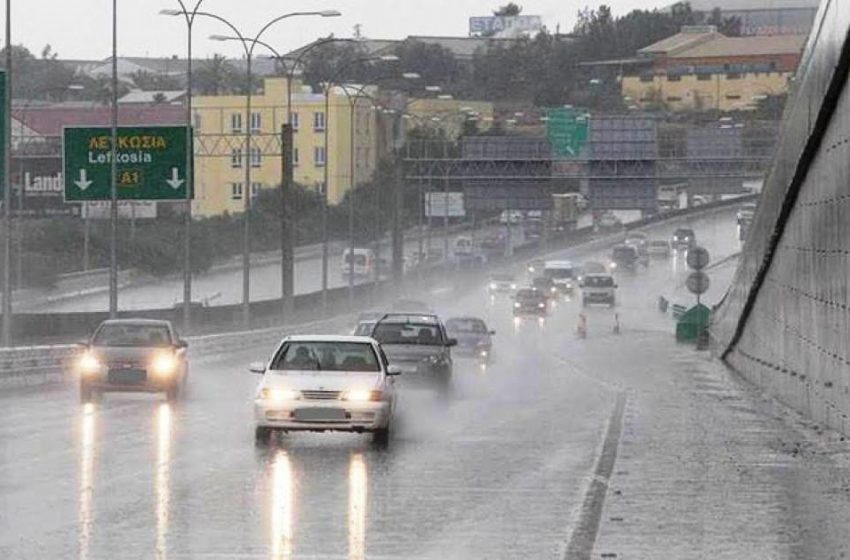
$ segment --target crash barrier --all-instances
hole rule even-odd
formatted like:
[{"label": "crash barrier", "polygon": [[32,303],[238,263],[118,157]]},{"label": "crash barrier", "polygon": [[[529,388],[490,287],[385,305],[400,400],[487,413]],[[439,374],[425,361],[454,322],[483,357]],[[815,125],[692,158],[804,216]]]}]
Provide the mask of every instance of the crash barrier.
[{"label": "crash barrier", "polygon": [[[202,334],[187,337],[191,353],[196,356],[216,355],[258,346],[271,346],[285,335],[314,328],[323,332],[342,332],[353,320],[352,314],[338,315],[329,319],[316,321],[316,310],[321,308],[321,291],[296,297],[292,323],[283,326],[270,324],[258,326],[261,322],[272,323],[280,321],[281,299],[251,303],[253,328],[240,331]],[[696,214],[703,215],[741,203],[741,199],[679,212],[666,215],[667,219],[642,220],[639,225],[630,225],[618,232],[595,238],[592,228],[582,228],[556,239],[550,238],[547,244],[534,243],[515,248],[513,256],[492,260],[487,267],[455,273],[452,294],[456,295],[479,287],[485,275],[496,269],[509,267],[549,251],[577,248],[587,251],[593,251],[619,241],[626,230],[661,221],[672,223]],[[25,378],[36,381],[50,375],[60,375],[69,371],[69,361],[79,353],[79,346],[71,344],[58,344],[0,349],[0,381]],[[107,312],[91,313],[39,314],[16,314],[16,321],[30,321],[17,328],[42,329],[50,333],[64,332],[82,340],[103,320],[109,317]],[[193,324],[205,328],[218,319],[231,326],[241,321],[241,304],[193,309]],[[367,307],[373,293],[391,293],[392,283],[384,280],[379,286],[368,284],[355,285],[355,299],[360,307]],[[181,308],[120,313],[120,316],[167,319],[179,324]],[[347,307],[348,286],[328,291],[329,309]],[[446,279],[446,270],[441,267],[421,271],[423,284]],[[413,271],[406,284],[413,285],[418,273]]]},{"label": "crash barrier", "polygon": [[711,327],[712,349],[742,376],[817,423],[848,433],[850,413],[850,322],[846,319],[850,303],[847,288],[850,210],[847,199],[848,164],[847,145],[850,134],[850,86],[850,2],[833,0],[822,2],[795,78],[794,88],[785,111],[778,150],[731,286],[716,313]]}]

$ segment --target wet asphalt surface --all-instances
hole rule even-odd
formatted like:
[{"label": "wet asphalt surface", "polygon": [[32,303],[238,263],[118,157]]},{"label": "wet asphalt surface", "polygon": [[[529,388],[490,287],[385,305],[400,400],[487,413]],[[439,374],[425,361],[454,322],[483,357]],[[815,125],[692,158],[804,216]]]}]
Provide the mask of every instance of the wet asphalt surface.
[{"label": "wet asphalt surface", "polygon": [[[620,388],[618,374],[625,380],[638,350],[612,333],[615,312],[632,343],[647,333],[672,333],[672,321],[656,309],[657,296],[674,293],[687,273],[682,257],[653,261],[649,268],[618,275],[620,305],[585,309],[592,348],[574,334],[581,306],[575,299],[558,301],[547,319],[513,320],[509,298],[487,296],[484,285],[462,296],[436,295],[433,303],[442,316],[478,314],[497,332],[493,363],[484,368],[469,360],[455,359],[454,394],[446,401],[430,390],[401,381],[396,430],[388,450],[373,447],[367,436],[340,434],[301,434],[284,436],[265,449],[254,446],[250,398],[259,379],[246,371],[247,362],[265,358],[272,348],[250,348],[230,356],[194,356],[188,389],[182,402],[170,407],[160,396],[111,394],[96,404],[80,406],[75,385],[10,390],[0,395],[0,558],[350,558],[563,558],[568,542],[583,513],[581,508]],[[699,238],[716,259],[738,251],[733,211],[692,222]],[[668,237],[675,225],[650,229],[650,237]],[[601,260],[601,256],[571,256],[576,260]]]}]

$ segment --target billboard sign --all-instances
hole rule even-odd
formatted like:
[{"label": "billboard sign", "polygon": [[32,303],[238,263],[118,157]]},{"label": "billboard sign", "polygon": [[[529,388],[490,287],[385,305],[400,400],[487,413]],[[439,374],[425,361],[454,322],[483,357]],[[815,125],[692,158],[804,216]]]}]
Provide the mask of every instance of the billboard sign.
[{"label": "billboard sign", "polygon": [[514,37],[522,34],[531,33],[535,33],[543,29],[542,16],[486,16],[484,17],[471,17],[469,20],[469,32],[470,36],[492,37]]},{"label": "billboard sign", "polygon": [[466,213],[464,201],[464,193],[460,192],[450,192],[446,193],[440,192],[431,192],[426,193],[425,210],[427,217],[448,217],[452,218],[457,217],[465,217]]}]

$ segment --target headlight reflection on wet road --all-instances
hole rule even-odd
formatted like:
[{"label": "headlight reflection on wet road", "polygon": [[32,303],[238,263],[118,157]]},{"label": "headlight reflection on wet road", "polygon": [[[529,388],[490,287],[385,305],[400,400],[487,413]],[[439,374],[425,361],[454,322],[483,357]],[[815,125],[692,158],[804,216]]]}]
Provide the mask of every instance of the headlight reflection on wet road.
[{"label": "headlight reflection on wet road", "polygon": [[79,560],[86,560],[89,556],[93,522],[93,491],[96,425],[96,411],[94,403],[88,403],[83,406],[80,427],[80,492],[79,515]]},{"label": "headlight reflection on wet road", "polygon": [[155,478],[156,510],[156,558],[163,560],[167,557],[167,542],[169,522],[170,504],[170,456],[173,418],[171,406],[166,403],[161,403],[157,411],[156,433],[157,437],[157,452]]},{"label": "headlight reflection on wet road", "polygon": [[272,464],[272,510],[271,515],[272,559],[277,560],[288,560],[292,558],[294,536],[293,523],[295,503],[295,487],[292,466],[288,454],[282,450],[278,450]]},{"label": "headlight reflection on wet road", "polygon": [[352,455],[349,470],[349,501],[348,522],[349,544],[349,560],[365,560],[366,556],[365,548],[367,505],[367,486],[368,480],[365,461],[361,453]]}]

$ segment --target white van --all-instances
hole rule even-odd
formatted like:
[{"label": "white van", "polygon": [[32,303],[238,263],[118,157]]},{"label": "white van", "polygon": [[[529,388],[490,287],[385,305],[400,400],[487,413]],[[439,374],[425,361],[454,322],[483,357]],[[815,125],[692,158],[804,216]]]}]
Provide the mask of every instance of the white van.
[{"label": "white van", "polygon": [[543,275],[550,278],[557,289],[564,293],[572,293],[574,288],[578,272],[574,264],[569,261],[559,261],[553,260],[544,262]]},{"label": "white van", "polygon": [[354,248],[352,257],[351,248],[347,248],[343,251],[341,268],[343,279],[348,279],[353,267],[353,273],[356,279],[371,279],[375,277],[377,264],[374,253],[371,249],[361,248]]},{"label": "white van", "polygon": [[617,285],[612,275],[605,273],[595,273],[593,274],[585,274],[582,280],[581,288],[582,290],[582,304],[586,306],[594,303],[607,304],[612,307],[616,304],[616,293]]}]

